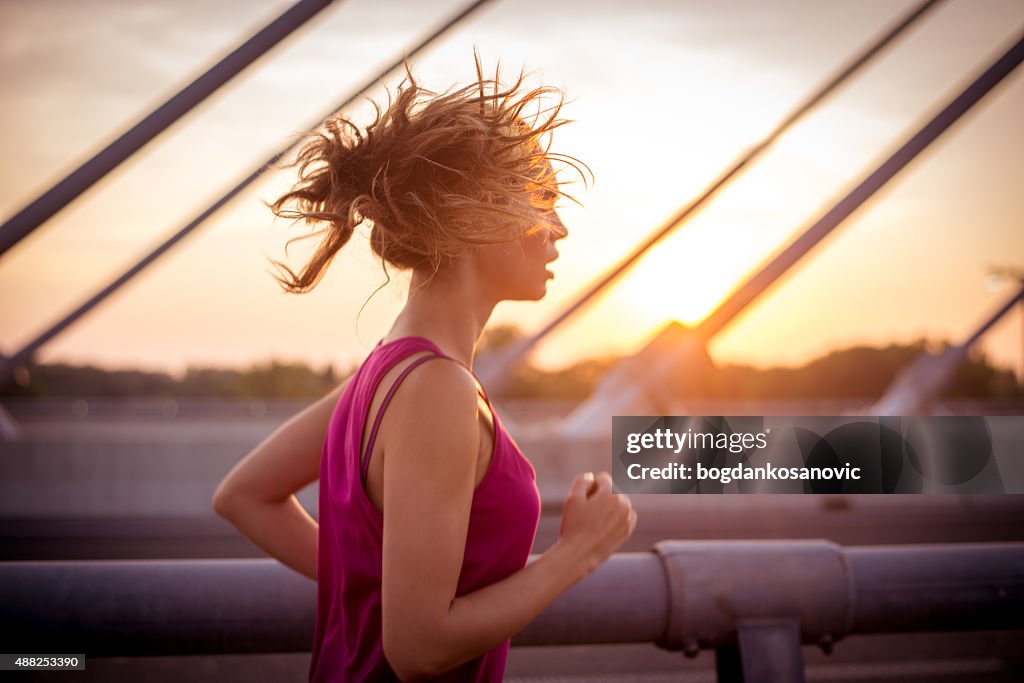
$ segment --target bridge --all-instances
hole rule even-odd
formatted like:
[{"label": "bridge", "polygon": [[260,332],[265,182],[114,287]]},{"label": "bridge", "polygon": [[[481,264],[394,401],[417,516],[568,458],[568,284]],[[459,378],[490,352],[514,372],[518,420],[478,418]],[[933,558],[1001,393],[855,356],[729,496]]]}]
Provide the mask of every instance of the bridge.
[{"label": "bridge", "polygon": [[[513,641],[507,678],[519,681],[704,680],[737,681],[870,680],[1019,680],[1024,674],[1020,649],[1024,595],[1024,503],[1015,496],[973,494],[934,496],[635,496],[640,524],[624,550],[560,598]],[[49,650],[87,655],[89,675],[103,681],[152,676],[263,680],[303,678],[313,629],[315,585],[263,555],[209,509],[213,488],[236,461],[305,404],[285,401],[115,400],[84,396],[44,401],[5,399],[0,407],[0,622],[9,635],[7,652]],[[603,378],[592,395],[579,404],[497,401],[537,468],[544,510],[534,552],[555,541],[567,483],[578,471],[608,469],[610,416],[635,414],[744,415],[908,415],[946,413],[1004,418],[1007,438],[1024,444],[1021,405],[1014,402],[964,403],[943,399],[941,393],[972,347],[1024,297],[1024,286],[991,311],[981,312],[961,341],[939,357],[927,355],[906,368],[881,401],[725,402],[704,400],[694,388],[715,378],[709,344],[786,275],[803,267],[848,220],[1012,74],[1024,57],[1024,33],[947,101],[922,117],[916,129],[747,277],[703,322],[691,328],[671,323]],[[713,180],[528,337],[481,360],[478,373],[495,396],[543,340],[600,298],[671,234],[682,229],[780,139],[918,25],[923,29],[942,0],[929,0],[912,6],[849,59]],[[268,58],[276,45],[337,2],[303,0],[295,4],[0,226],[0,258],[243,71]],[[244,195],[249,186],[295,149],[289,144],[261,164],[115,278],[0,361],[0,382],[17,381],[42,349]],[[343,97],[327,116],[347,109],[382,82],[492,4],[482,0],[442,18],[381,71]],[[315,518],[316,484],[296,496]]]}]

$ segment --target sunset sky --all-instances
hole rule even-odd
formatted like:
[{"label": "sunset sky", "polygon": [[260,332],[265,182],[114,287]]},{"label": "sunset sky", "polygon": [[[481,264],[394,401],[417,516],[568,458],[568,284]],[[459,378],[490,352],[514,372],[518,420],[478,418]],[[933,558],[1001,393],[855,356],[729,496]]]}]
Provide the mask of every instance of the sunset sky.
[{"label": "sunset sky", "polygon": [[[561,214],[570,231],[544,302],[500,304],[492,320],[535,329],[715,177],[848,59],[917,1],[582,1],[496,0],[413,64],[421,81],[440,90],[471,80],[473,44],[491,68],[499,58],[508,76],[524,67],[539,81],[563,88],[571,100],[563,113],[576,122],[559,130],[553,147],[589,163],[597,180],[591,189],[573,188],[585,208],[566,206]],[[1024,266],[1024,71],[1017,70],[716,338],[710,352],[718,362],[794,366],[837,347],[931,338],[962,339],[1013,293],[1010,281],[997,288],[985,278],[990,265]],[[669,319],[695,325],[753,270],[807,227],[1019,37],[1024,27],[1024,4],[1018,0],[948,0],[788,134],[694,220],[649,255],[632,274],[542,345],[535,361],[551,368],[596,355],[637,351]],[[138,260],[291,139],[327,115],[344,96],[463,3],[351,0],[337,2],[0,259],[0,351],[11,354]],[[152,267],[43,349],[38,359],[181,371],[190,365],[240,366],[272,358],[349,366],[386,333],[404,298],[404,277],[373,296],[357,320],[359,308],[385,278],[362,237],[344,249],[317,290],[302,297],[283,293],[270,275],[268,257],[283,259],[286,240],[306,232],[272,216],[263,204],[289,185],[289,173],[272,172]],[[5,220],[292,3],[266,0],[139,2],[124,0],[37,0],[0,3],[0,214]],[[981,345],[997,364],[1023,372],[1024,326],[1019,306],[988,334]],[[288,250],[294,269],[315,242],[308,240]],[[365,121],[365,105],[350,112]]]}]

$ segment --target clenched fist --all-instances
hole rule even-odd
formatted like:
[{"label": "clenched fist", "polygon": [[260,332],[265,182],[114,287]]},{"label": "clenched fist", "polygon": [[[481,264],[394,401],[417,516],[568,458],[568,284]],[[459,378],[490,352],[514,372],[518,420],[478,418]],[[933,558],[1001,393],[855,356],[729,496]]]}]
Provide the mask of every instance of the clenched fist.
[{"label": "clenched fist", "polygon": [[586,574],[590,573],[621,547],[634,531],[637,519],[636,514],[628,497],[624,494],[614,493],[612,489],[612,476],[603,470],[595,476],[590,472],[576,476],[570,488],[560,527],[560,541],[576,549],[585,565]]}]

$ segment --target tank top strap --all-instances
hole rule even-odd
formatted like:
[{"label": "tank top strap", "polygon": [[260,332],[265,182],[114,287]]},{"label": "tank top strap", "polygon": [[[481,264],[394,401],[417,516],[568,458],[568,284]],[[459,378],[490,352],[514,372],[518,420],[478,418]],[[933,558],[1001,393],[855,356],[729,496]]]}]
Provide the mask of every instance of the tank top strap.
[{"label": "tank top strap", "polygon": [[476,376],[472,369],[458,361],[456,361],[466,369],[474,378],[478,386],[479,393],[484,399],[487,405],[493,421],[497,424],[497,416],[488,394],[482,383]]},{"label": "tank top strap", "polygon": [[478,394],[480,394],[484,399],[493,417],[494,413],[494,409],[486,390],[478,378],[470,367],[461,361],[446,355],[440,354],[442,358],[452,361],[467,371],[473,378],[477,386]]},{"label": "tank top strap", "polygon": [[[365,485],[366,474],[378,430],[387,406],[402,382],[416,367],[428,361],[438,358],[445,359],[453,362],[465,369],[476,379],[475,374],[463,363],[451,357],[435,351],[429,354],[416,359],[404,368],[389,388],[375,416],[365,450],[360,452],[360,470],[361,482]],[[493,408],[487,395],[478,381],[478,393],[482,394],[492,415],[494,415]]]}]

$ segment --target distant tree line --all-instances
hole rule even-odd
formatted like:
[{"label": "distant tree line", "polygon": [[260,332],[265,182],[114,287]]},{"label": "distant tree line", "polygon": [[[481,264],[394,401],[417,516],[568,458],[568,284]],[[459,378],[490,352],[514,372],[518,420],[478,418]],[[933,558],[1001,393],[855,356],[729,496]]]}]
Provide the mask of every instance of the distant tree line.
[{"label": "distant tree line", "polygon": [[[27,375],[20,373],[20,382],[11,382],[0,389],[0,396],[56,397],[81,395],[253,398],[312,398],[326,394],[353,370],[337,373],[331,364],[318,370],[301,363],[285,363],[274,360],[243,369],[189,368],[180,380],[166,373],[131,370],[106,370],[98,367],[61,364],[29,365]],[[694,396],[712,398],[880,398],[899,372],[925,352],[939,352],[945,345],[922,340],[910,344],[879,347],[860,346],[835,350],[800,367],[760,369],[743,365],[723,365],[713,368],[709,381],[703,382]],[[502,396],[510,398],[583,399],[620,358],[611,357],[584,361],[563,369],[548,372],[526,364],[517,371]],[[1012,371],[992,365],[983,352],[975,350],[958,369],[944,397],[1005,398],[1019,397],[1024,393]],[[521,334],[513,327],[499,326],[487,331],[480,349],[481,353],[513,343]]]},{"label": "distant tree line", "polygon": [[318,371],[303,363],[286,363],[272,360],[242,369],[225,369],[201,367],[188,368],[184,376],[178,379],[166,373],[125,369],[115,370],[65,364],[33,364],[28,367],[27,379],[22,373],[21,382],[10,382],[0,390],[0,395],[9,396],[53,397],[82,395],[112,397],[132,396],[252,398],[308,398],[326,394],[341,381],[332,364]]},{"label": "distant tree line", "polygon": [[[938,353],[949,347],[946,342],[933,344],[923,340],[904,345],[894,344],[884,347],[859,346],[833,351],[798,368],[781,368],[759,369],[737,365],[722,367],[722,389],[729,397],[742,398],[776,397],[781,398],[880,398],[899,373],[926,352]],[[957,368],[943,397],[948,398],[1008,398],[1022,396],[1022,389],[1012,370],[993,366],[982,350],[975,348],[968,353],[968,359]]]},{"label": "distant tree line", "polygon": [[[770,398],[845,398],[876,399],[881,397],[900,371],[927,352],[937,354],[948,348],[948,342],[920,340],[907,344],[893,344],[883,347],[858,346],[832,351],[799,367],[757,368],[745,365],[725,364],[714,367],[706,380],[698,384],[690,396],[706,398],[755,399]],[[589,395],[597,383],[620,358],[609,357],[601,359],[591,359],[557,371],[544,371],[528,365],[518,369],[503,395],[508,397],[581,399]],[[994,366],[982,350],[975,348],[969,352],[967,361],[960,365],[943,397],[948,398],[1012,398],[1024,395],[1024,390],[1011,370]],[[482,349],[498,348],[514,342],[521,335],[513,328],[500,326],[486,332]]]}]

